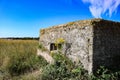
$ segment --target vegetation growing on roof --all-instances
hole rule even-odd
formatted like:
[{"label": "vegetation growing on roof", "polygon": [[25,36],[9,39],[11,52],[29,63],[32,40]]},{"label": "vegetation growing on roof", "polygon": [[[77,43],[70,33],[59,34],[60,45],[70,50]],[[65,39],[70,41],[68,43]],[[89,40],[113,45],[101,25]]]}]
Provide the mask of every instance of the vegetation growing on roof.
[{"label": "vegetation growing on roof", "polygon": [[70,22],[66,25],[69,26],[71,26],[76,23],[74,22]]},{"label": "vegetation growing on roof", "polygon": [[45,33],[45,29],[41,29],[40,31],[40,35],[46,34]]}]

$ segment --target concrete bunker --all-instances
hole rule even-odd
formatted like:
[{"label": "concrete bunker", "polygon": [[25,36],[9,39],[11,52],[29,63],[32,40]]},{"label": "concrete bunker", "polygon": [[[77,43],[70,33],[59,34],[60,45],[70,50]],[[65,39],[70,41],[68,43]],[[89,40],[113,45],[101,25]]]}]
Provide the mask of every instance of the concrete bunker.
[{"label": "concrete bunker", "polygon": [[54,50],[58,50],[58,48],[54,46],[57,39],[62,38],[66,41],[64,44],[60,44],[63,48],[62,47],[62,52],[72,60],[78,62],[76,61],[81,61],[81,62],[86,70],[88,70],[89,73],[94,72],[100,67],[98,66],[104,66],[109,69],[114,71],[119,70],[120,70],[120,44],[120,22],[116,22],[100,19],[92,19],[88,20],[83,20],[70,23],[62,25],[54,26],[49,28],[43,29],[41,29],[40,34],[40,43],[46,48],[51,51]]}]

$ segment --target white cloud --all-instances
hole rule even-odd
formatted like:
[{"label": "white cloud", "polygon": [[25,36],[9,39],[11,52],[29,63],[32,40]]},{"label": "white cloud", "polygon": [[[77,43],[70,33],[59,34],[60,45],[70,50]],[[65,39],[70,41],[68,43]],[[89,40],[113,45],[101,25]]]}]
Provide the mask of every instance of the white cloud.
[{"label": "white cloud", "polygon": [[117,9],[120,4],[120,0],[81,0],[85,3],[89,3],[90,4],[89,9],[92,15],[97,18],[101,18],[102,16],[102,14],[108,14],[110,18],[112,15],[112,14],[117,12]]}]

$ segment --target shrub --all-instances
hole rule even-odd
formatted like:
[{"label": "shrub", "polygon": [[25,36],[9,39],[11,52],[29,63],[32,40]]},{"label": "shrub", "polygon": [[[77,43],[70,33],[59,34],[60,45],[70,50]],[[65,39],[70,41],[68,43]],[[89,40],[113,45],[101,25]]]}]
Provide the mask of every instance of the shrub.
[{"label": "shrub", "polygon": [[42,73],[41,77],[42,75],[41,80],[71,80],[69,79],[73,80],[82,79],[80,80],[84,79],[85,80],[87,78],[86,74],[87,76],[87,72],[83,69],[81,65],[79,65],[75,66],[72,62],[71,60],[70,60],[62,54],[61,54],[57,53],[59,54],[54,54],[53,57],[55,60],[55,64],[53,65],[48,65],[44,68],[43,69],[43,75]]},{"label": "shrub", "polygon": [[119,80],[120,72],[113,73],[109,73],[108,75],[109,70],[104,68],[105,67],[100,67],[100,69],[98,69],[97,74],[98,75],[96,75],[91,74],[90,76],[86,70],[85,71],[82,65],[81,64],[80,62],[78,65],[73,64],[67,57],[62,54],[56,53],[52,53],[53,58],[55,59],[55,63],[54,65],[50,65],[50,64],[43,68],[43,70],[42,74],[40,78],[40,80]]},{"label": "shrub", "polygon": [[97,70],[96,75],[92,75],[91,78],[91,80],[119,80],[120,78],[119,79],[120,73],[120,72],[116,72],[114,73],[110,71],[103,66],[100,66],[100,69]]},{"label": "shrub", "polygon": [[65,39],[61,38],[58,38],[55,42],[55,47],[56,45],[58,49],[61,50],[62,49],[62,45],[65,43]]},{"label": "shrub", "polygon": [[27,72],[30,72],[34,70],[38,69],[43,66],[47,64],[47,62],[41,57],[39,57],[33,54],[29,53],[27,54],[29,55],[17,56],[14,55],[10,61],[10,63],[8,67],[8,69],[11,75],[18,75],[23,74]]},{"label": "shrub", "polygon": [[63,38],[59,38],[54,42],[57,44],[61,44],[65,43],[65,40]]}]

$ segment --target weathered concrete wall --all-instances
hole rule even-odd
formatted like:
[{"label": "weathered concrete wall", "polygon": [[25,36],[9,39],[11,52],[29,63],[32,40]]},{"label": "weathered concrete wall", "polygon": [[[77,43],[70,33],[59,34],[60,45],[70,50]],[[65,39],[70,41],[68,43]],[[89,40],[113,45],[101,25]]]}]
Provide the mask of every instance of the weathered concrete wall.
[{"label": "weathered concrete wall", "polygon": [[61,38],[65,39],[66,43],[70,43],[71,45],[71,47],[65,51],[65,54],[71,59],[73,59],[71,60],[77,62],[81,61],[85,69],[89,71],[90,73],[92,70],[92,52],[93,54],[92,50],[93,50],[92,48],[93,34],[91,22],[90,20],[86,21],[81,21],[69,23],[65,25],[58,26],[46,29],[41,30],[40,41],[48,50],[50,47],[50,43],[54,43],[56,39]]},{"label": "weathered concrete wall", "polygon": [[64,46],[63,53],[64,53],[71,59],[74,61],[78,62],[80,60],[82,63],[85,69],[90,73],[93,71],[94,73],[99,67],[100,66],[104,66],[114,71],[115,70],[119,70],[120,68],[120,24],[119,22],[105,21],[107,20],[97,19],[93,19],[91,20],[87,20],[72,22],[64,25],[54,26],[50,28],[44,29],[41,30],[40,37],[40,43],[41,43],[48,49],[50,49],[50,43],[54,43],[58,38],[62,38],[65,39],[66,42],[71,44],[70,48],[68,49],[67,50]]},{"label": "weathered concrete wall", "polygon": [[95,23],[94,26],[94,32],[93,47],[93,67],[94,73],[99,66],[104,66],[109,69],[113,71],[120,70],[120,23],[116,22],[109,21],[103,20],[102,19],[99,23]]}]

